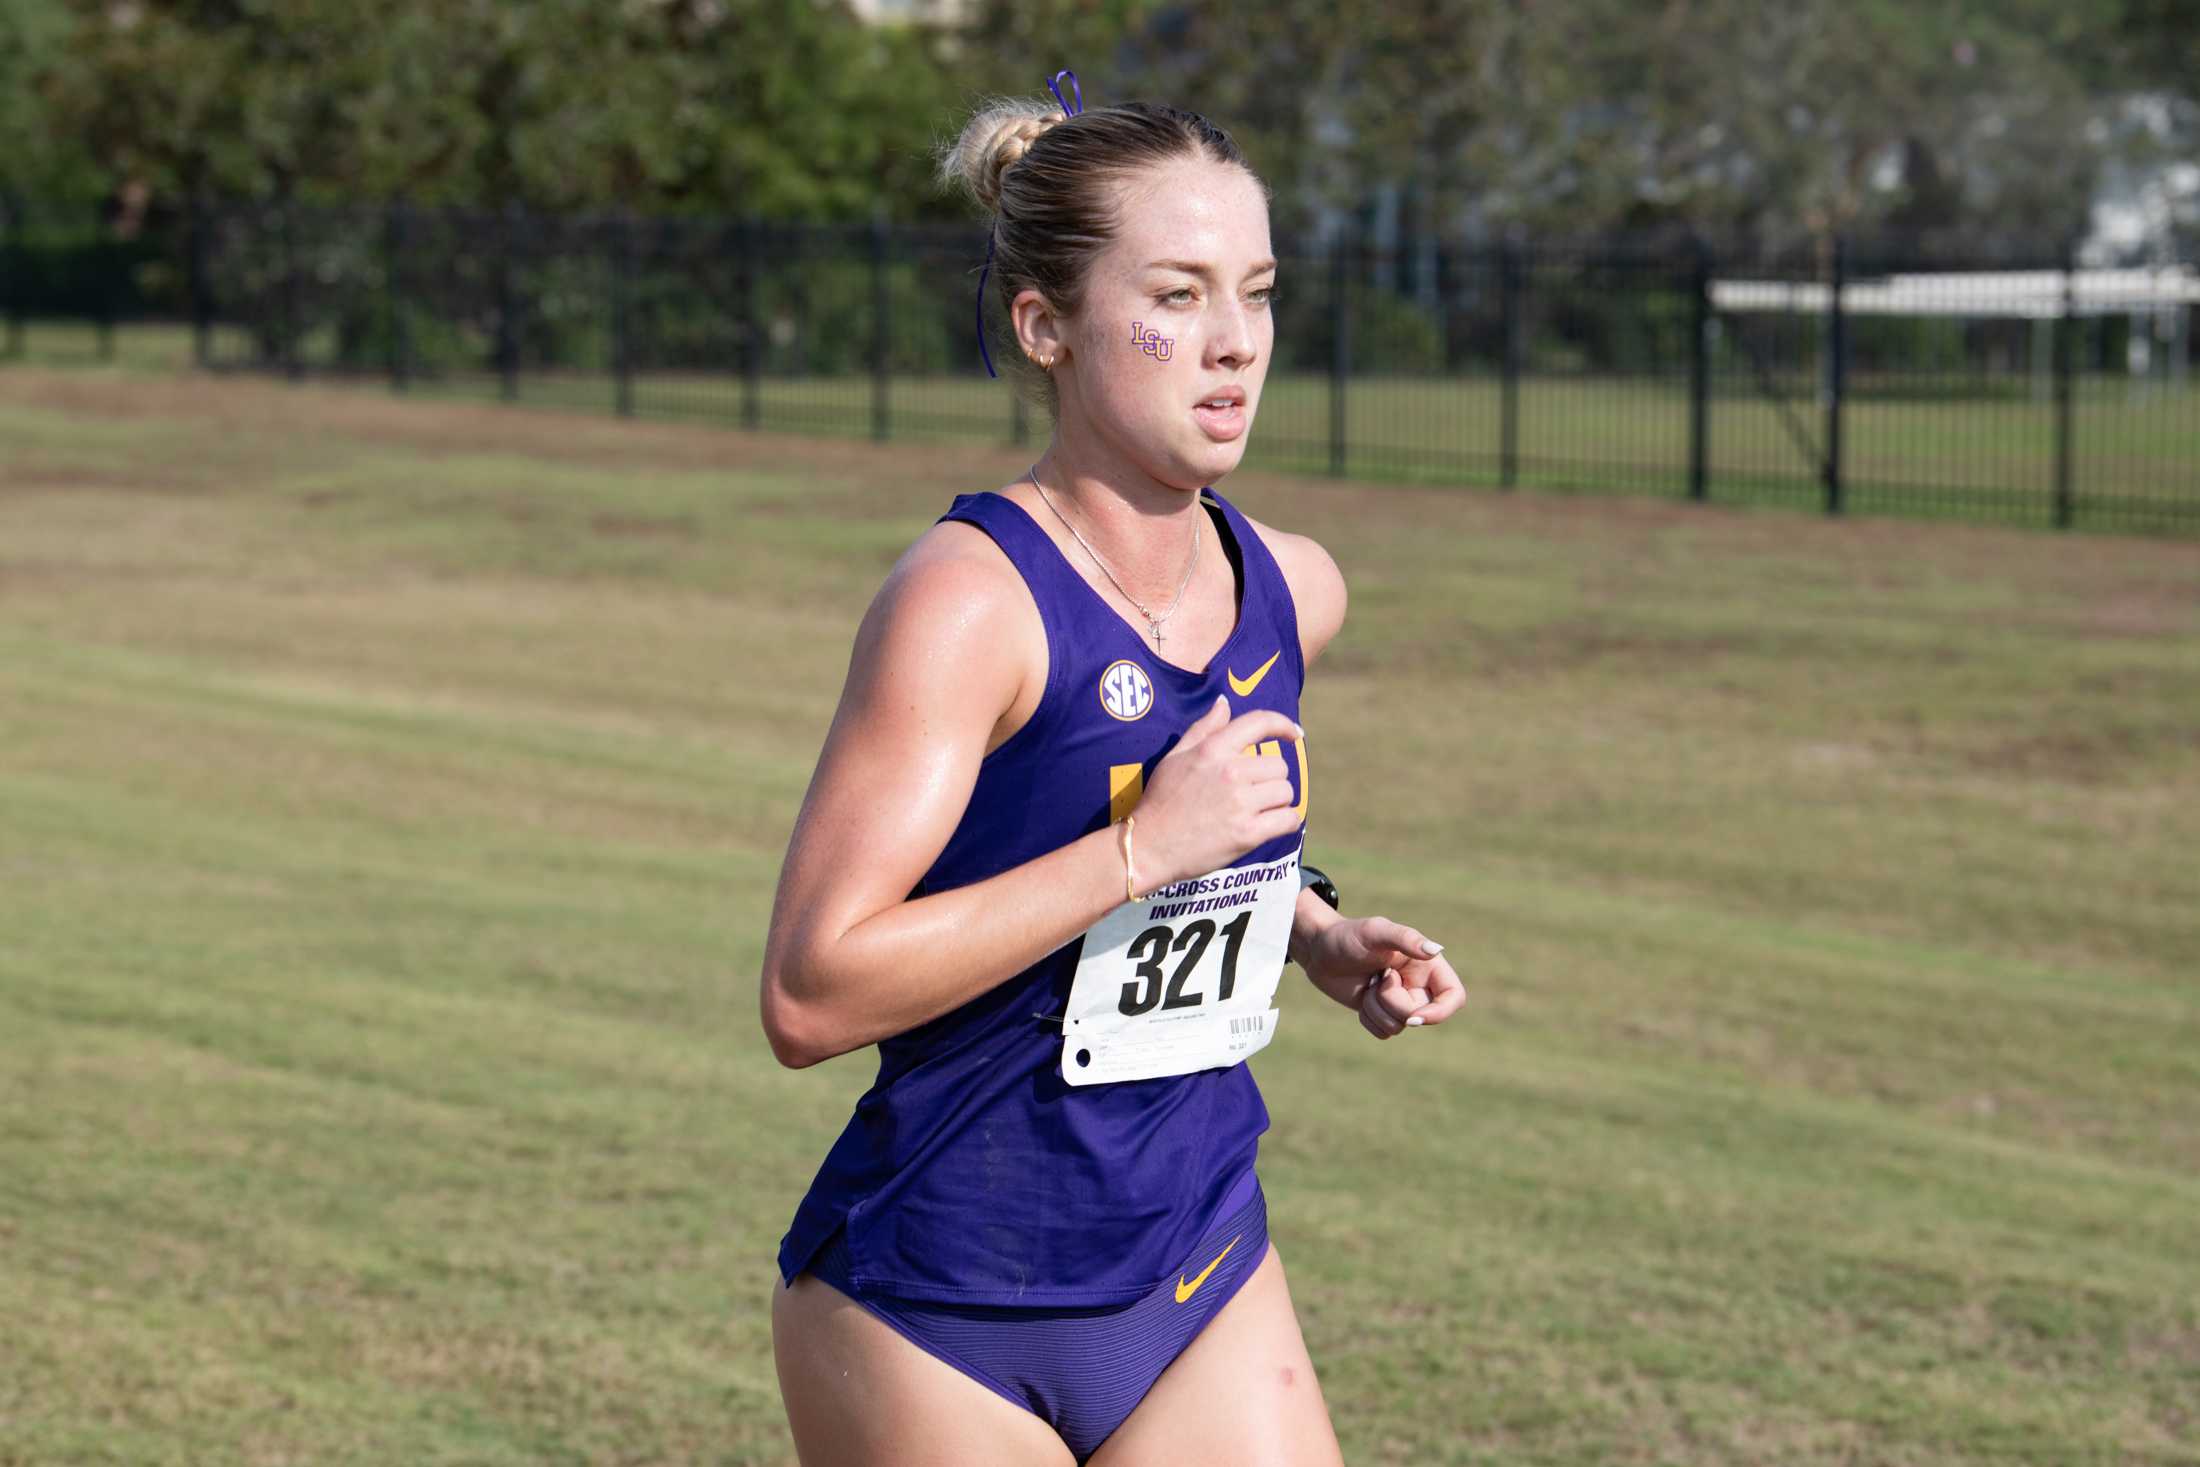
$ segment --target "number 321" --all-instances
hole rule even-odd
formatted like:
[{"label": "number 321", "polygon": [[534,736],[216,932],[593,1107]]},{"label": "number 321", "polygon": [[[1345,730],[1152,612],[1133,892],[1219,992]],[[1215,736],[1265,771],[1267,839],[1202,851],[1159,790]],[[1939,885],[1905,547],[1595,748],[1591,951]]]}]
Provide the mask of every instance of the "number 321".
[{"label": "number 321", "polygon": [[[1205,1000],[1201,991],[1185,992],[1183,986],[1218,933],[1215,922],[1199,917],[1179,931],[1164,923],[1143,930],[1126,951],[1135,961],[1134,980],[1124,982],[1118,1010],[1131,1017],[1151,1011],[1158,1005],[1164,1009],[1195,1007]],[[1240,950],[1253,913],[1249,907],[1218,930],[1225,942],[1215,1002],[1226,1002],[1233,993]],[[1172,950],[1183,954],[1164,987],[1163,961]]]}]

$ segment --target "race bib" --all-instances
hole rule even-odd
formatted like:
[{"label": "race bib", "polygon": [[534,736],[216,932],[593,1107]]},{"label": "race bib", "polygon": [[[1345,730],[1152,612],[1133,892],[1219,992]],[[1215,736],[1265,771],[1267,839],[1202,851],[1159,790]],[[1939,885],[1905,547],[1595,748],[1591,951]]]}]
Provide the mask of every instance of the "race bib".
[{"label": "race bib", "polygon": [[1281,860],[1214,872],[1173,884],[1113,909],[1087,931],[1064,1013],[1063,1078],[1072,1085],[1153,1078],[1236,1064],[1268,1044],[1281,1012],[1270,1005],[1284,964],[1300,884],[1298,851]]}]

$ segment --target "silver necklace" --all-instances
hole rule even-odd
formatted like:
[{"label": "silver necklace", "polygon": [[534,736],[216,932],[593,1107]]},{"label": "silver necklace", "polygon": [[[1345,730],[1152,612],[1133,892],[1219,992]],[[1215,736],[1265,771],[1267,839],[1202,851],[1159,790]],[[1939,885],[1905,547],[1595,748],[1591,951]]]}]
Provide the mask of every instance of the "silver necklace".
[{"label": "silver necklace", "polygon": [[1104,561],[1054,503],[1036,476],[1034,463],[1029,471],[1031,479],[1042,498],[1121,594],[1133,604],[1147,621],[1157,646],[1163,641],[1162,625],[1178,608],[1198,558],[1201,512],[1194,513],[1191,554],[1174,600],[1166,611],[1157,617],[1117,579]]}]

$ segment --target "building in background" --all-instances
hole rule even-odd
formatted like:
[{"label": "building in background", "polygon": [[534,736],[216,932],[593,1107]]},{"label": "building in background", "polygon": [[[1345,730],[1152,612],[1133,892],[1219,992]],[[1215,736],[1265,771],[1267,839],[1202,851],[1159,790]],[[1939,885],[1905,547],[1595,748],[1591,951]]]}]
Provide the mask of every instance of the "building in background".
[{"label": "building in background", "polygon": [[925,24],[948,25],[959,23],[968,9],[967,0],[848,0],[850,10],[860,19],[869,24]]}]

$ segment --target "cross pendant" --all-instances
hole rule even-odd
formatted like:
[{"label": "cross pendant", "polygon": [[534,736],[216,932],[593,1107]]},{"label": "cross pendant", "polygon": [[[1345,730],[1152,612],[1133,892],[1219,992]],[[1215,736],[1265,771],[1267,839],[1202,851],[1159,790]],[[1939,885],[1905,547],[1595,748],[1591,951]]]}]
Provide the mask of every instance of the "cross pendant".
[{"label": "cross pendant", "polygon": [[1162,628],[1160,623],[1157,622],[1152,624],[1151,628],[1154,638],[1158,646],[1163,640]]}]

